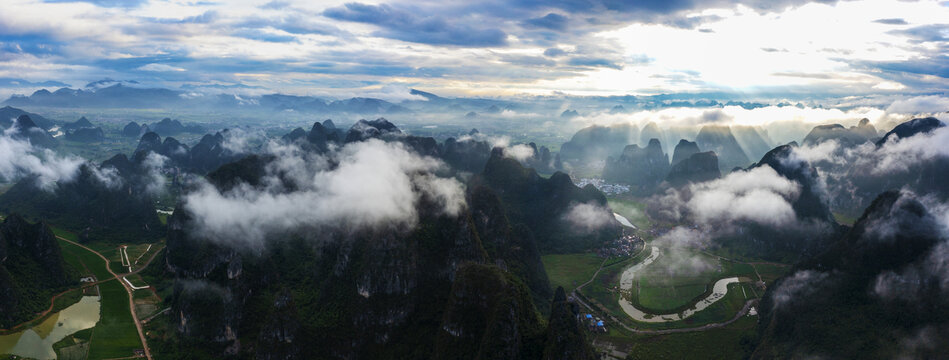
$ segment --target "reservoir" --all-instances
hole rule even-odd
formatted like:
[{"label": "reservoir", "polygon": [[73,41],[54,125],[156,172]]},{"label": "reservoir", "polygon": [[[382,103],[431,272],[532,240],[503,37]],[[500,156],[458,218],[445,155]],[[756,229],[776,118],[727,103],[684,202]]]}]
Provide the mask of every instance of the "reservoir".
[{"label": "reservoir", "polygon": [[55,313],[38,325],[20,332],[8,335],[0,335],[0,354],[10,354],[28,358],[43,359],[57,359],[52,345],[77,331],[94,327],[100,318],[100,307],[99,296],[84,296],[76,303],[59,312]]}]

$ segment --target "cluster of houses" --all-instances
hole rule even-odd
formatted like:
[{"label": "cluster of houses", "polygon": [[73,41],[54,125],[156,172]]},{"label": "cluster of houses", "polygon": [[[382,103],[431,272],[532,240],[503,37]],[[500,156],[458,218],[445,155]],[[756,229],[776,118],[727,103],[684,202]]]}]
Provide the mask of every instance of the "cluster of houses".
[{"label": "cluster of houses", "polygon": [[604,180],[599,178],[580,178],[576,183],[577,186],[582,188],[589,184],[591,184],[595,187],[600,191],[607,195],[614,195],[626,193],[630,191],[630,187],[625,185],[617,184],[612,184],[608,183]]},{"label": "cluster of houses", "polygon": [[633,256],[643,248],[644,240],[638,236],[633,234],[625,234],[615,240],[605,245],[601,248],[595,251],[598,256],[602,258],[617,257],[624,257]]},{"label": "cluster of houses", "polygon": [[587,329],[592,332],[606,333],[607,329],[602,319],[596,317],[588,313],[583,315],[582,322]]}]

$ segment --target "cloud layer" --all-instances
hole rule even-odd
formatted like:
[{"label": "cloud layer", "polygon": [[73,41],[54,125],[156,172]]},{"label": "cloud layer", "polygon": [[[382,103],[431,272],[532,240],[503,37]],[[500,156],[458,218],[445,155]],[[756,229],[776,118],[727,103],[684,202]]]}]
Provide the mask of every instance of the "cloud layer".
[{"label": "cloud layer", "polygon": [[0,137],[0,178],[8,182],[14,182],[26,177],[35,176],[37,183],[41,188],[49,190],[59,181],[71,181],[78,173],[79,168],[85,161],[81,158],[70,156],[60,156],[51,150],[32,146],[29,141],[15,136],[16,132],[15,126],[3,131]]},{"label": "cloud layer", "polygon": [[[584,95],[738,90],[742,93],[781,91],[786,94],[843,93],[944,92],[947,73],[945,25],[949,9],[936,0],[908,3],[895,0],[879,1],[687,1],[477,1],[416,2],[400,0],[376,2],[282,2],[72,1],[13,0],[0,3],[0,76],[23,80],[6,84],[19,91],[30,91],[55,81],[78,85],[106,76],[174,87],[214,84],[257,87],[289,93],[369,91],[393,82],[426,87],[443,93],[546,94],[557,91]],[[704,60],[696,63],[694,54],[702,54]]]},{"label": "cloud layer", "polygon": [[[268,235],[325,227],[351,229],[393,226],[397,228],[414,226],[418,218],[417,204],[424,198],[437,205],[440,211],[449,214],[458,214],[465,205],[462,185],[454,179],[436,177],[430,173],[443,165],[435,159],[418,156],[400,144],[370,140],[365,142],[350,144],[324,157],[305,153],[294,147],[272,144],[269,151],[276,156],[276,161],[270,164],[262,188],[256,188],[243,184],[223,193],[208,183],[203,184],[195,191],[186,195],[185,208],[194,216],[196,229],[200,235],[225,243],[259,247]],[[288,191],[279,176],[289,179],[296,188]]]}]

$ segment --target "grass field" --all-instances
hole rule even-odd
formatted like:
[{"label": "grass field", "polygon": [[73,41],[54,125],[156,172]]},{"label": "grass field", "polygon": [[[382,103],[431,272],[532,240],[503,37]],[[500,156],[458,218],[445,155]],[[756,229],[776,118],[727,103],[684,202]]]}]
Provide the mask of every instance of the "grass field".
[{"label": "grass field", "polygon": [[750,265],[721,260],[700,252],[687,253],[688,260],[693,261],[700,258],[709,267],[704,271],[693,274],[675,274],[680,267],[681,260],[677,260],[672,256],[662,256],[654,263],[642,271],[636,276],[630,300],[638,307],[651,312],[660,313],[677,312],[689,307],[698,299],[707,295],[715,281],[728,277],[742,277],[755,278],[754,268]]},{"label": "grass field", "polygon": [[85,276],[90,275],[94,275],[97,279],[102,280],[108,279],[112,276],[106,268],[105,261],[93,253],[80,247],[58,239],[62,252],[63,256],[66,262]]},{"label": "grass field", "polygon": [[680,359],[684,360],[695,359],[742,359],[750,355],[752,338],[754,340],[757,317],[747,316],[723,328],[706,331],[664,335],[638,335],[631,337],[629,342],[631,346],[628,359]]},{"label": "grass field", "polygon": [[147,286],[148,284],[143,280],[139,274],[134,274],[124,277],[127,278],[135,287]]},{"label": "grass field", "polygon": [[643,203],[628,199],[612,198],[608,198],[608,204],[613,211],[625,217],[634,225],[642,229],[649,229],[652,225],[646,214],[645,204]]},{"label": "grass field", "polygon": [[546,255],[542,256],[542,261],[553,289],[561,285],[568,294],[579,285],[589,280],[603,262],[604,259],[598,257],[592,253],[583,253],[581,254],[562,254]]},{"label": "grass field", "polygon": [[53,344],[53,348],[59,360],[82,360],[87,358],[89,348],[89,344],[88,340],[92,333],[93,329],[84,329],[66,337],[57,343]]},{"label": "grass field", "polygon": [[630,265],[641,260],[637,257],[633,257],[610,265],[603,268],[597,276],[595,280],[581,290],[583,295],[599,306],[606,309],[619,317],[619,315],[626,316],[619,305],[619,292],[618,292],[620,277],[623,271]]},{"label": "grass field", "polygon": [[781,266],[770,264],[757,264],[753,266],[756,268],[762,279],[764,281],[769,284],[773,283],[777,279],[785,275],[791,268],[790,266]]},{"label": "grass field", "polygon": [[102,296],[100,313],[101,317],[93,331],[90,342],[89,359],[101,359],[125,357],[132,356],[134,350],[142,348],[140,340],[130,312],[128,295],[117,279],[100,285],[100,291]]}]

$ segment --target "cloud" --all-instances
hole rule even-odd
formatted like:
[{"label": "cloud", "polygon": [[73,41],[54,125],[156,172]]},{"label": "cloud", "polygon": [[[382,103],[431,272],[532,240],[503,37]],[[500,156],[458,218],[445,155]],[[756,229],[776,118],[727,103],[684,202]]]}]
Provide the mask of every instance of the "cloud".
[{"label": "cloud", "polygon": [[37,185],[49,192],[57,182],[73,180],[78,173],[79,168],[85,161],[80,158],[72,156],[60,156],[48,149],[43,149],[32,146],[28,140],[15,138],[16,127],[9,127],[0,136],[0,178],[6,181],[13,182],[23,178],[35,176]]},{"label": "cloud", "polygon": [[812,296],[818,292],[822,283],[828,280],[829,274],[824,272],[809,270],[795,272],[792,276],[782,279],[779,283],[772,296],[773,304],[773,309],[778,309],[799,299]]},{"label": "cloud", "polygon": [[887,270],[877,275],[872,284],[873,293],[886,301],[903,300],[914,302],[937,293],[941,297],[949,296],[949,204],[931,196],[921,196],[904,189],[889,212],[868,224],[865,237],[870,241],[879,242],[894,242],[897,236],[907,238],[936,238],[938,242],[916,261],[907,265],[900,269]]},{"label": "cloud", "polygon": [[358,3],[348,3],[343,6],[324,10],[323,15],[332,19],[370,24],[383,28],[373,35],[411,42],[430,44],[468,46],[473,47],[496,46],[503,46],[507,44],[507,34],[495,28],[480,26],[475,26],[475,22],[462,18],[446,19],[437,15],[422,15],[427,12],[416,9],[405,9],[385,4],[379,5],[373,5]]},{"label": "cloud", "polygon": [[152,63],[148,63],[150,64],[143,65],[135,69],[138,70],[156,72],[170,72],[175,71],[179,72],[186,71],[185,69],[178,67],[171,66],[166,64]]},{"label": "cloud", "polygon": [[145,169],[147,178],[145,180],[145,191],[151,195],[159,195],[165,192],[166,179],[162,171],[165,163],[169,161],[168,157],[150,151],[142,163],[142,167]]},{"label": "cloud", "polygon": [[911,42],[915,42],[919,43],[926,42],[945,42],[949,41],[949,24],[928,24],[901,30],[892,30],[891,32],[909,37]]},{"label": "cloud", "polygon": [[143,4],[147,2],[147,0],[43,0],[44,2],[51,3],[59,3],[82,2],[93,4],[97,5],[97,6],[110,8],[114,7],[123,8],[134,8],[139,7]]},{"label": "cloud", "polygon": [[571,205],[563,215],[564,219],[571,223],[573,228],[585,233],[588,233],[597,230],[610,223],[614,218],[611,212],[606,208],[594,203],[577,203]]},{"label": "cloud", "polygon": [[239,128],[235,128],[233,129],[229,129],[225,132],[222,132],[224,139],[222,143],[223,148],[233,154],[237,154],[250,153],[257,149],[252,144],[259,144],[264,142],[266,138],[266,134],[259,130],[247,130]]},{"label": "cloud", "polygon": [[872,21],[875,23],[885,24],[890,25],[907,25],[908,23],[907,21],[901,18],[882,18],[884,19],[879,19]]},{"label": "cloud", "polygon": [[823,162],[827,162],[839,164],[843,163],[843,160],[839,155],[840,146],[838,140],[828,140],[819,144],[811,145],[803,145],[793,148],[791,153],[792,161],[801,162],[809,164],[815,164]]},{"label": "cloud", "polygon": [[779,175],[770,166],[761,166],[751,170],[734,172],[721,179],[691,185],[693,196],[687,201],[686,205],[695,220],[702,224],[743,221],[749,221],[772,226],[785,226],[795,223],[796,216],[791,204],[800,195],[800,185]]},{"label": "cloud", "polygon": [[[365,142],[349,144],[324,156],[308,154],[293,146],[271,144],[269,152],[276,156],[276,160],[268,166],[263,188],[254,188],[243,184],[223,193],[209,184],[204,183],[195,191],[185,196],[185,208],[193,215],[197,233],[218,242],[255,247],[260,246],[269,235],[311,228],[336,227],[348,230],[364,228],[401,227],[413,227],[418,219],[417,205],[423,198],[437,205],[437,209],[446,214],[456,215],[465,207],[463,187],[457,180],[437,177],[429,173],[443,166],[438,160],[419,156],[405,148],[401,143],[388,143],[372,139]],[[289,192],[281,183],[280,176],[289,179],[296,189]]]},{"label": "cloud", "polygon": [[873,148],[868,144],[854,150],[850,155],[858,167],[871,167],[873,176],[907,171],[913,166],[939,158],[949,158],[949,127],[944,126],[929,133],[920,134],[902,139],[890,139],[879,148]]},{"label": "cloud", "polygon": [[921,113],[937,113],[949,111],[949,97],[934,95],[920,96],[897,100],[888,106],[886,110],[891,113],[918,114]]},{"label": "cloud", "polygon": [[503,154],[507,157],[513,158],[521,162],[523,162],[530,158],[534,156],[534,152],[532,148],[528,145],[524,144],[517,144],[517,145],[506,147]]},{"label": "cloud", "polygon": [[524,21],[524,26],[542,28],[560,31],[566,30],[568,23],[568,17],[554,13],[549,13],[542,17],[529,19]]},{"label": "cloud", "polygon": [[568,54],[565,50],[557,48],[549,48],[545,50],[543,54],[548,57],[558,57]]},{"label": "cloud", "polygon": [[120,188],[124,185],[124,181],[116,168],[111,166],[105,167],[89,166],[88,168],[97,180],[111,190],[115,190]]},{"label": "cloud", "polygon": [[711,243],[711,229],[694,229],[686,227],[678,226],[652,241],[652,245],[661,247],[663,259],[660,263],[662,267],[650,271],[658,270],[668,275],[693,275],[716,269],[720,263],[714,259],[706,256],[696,255],[695,250],[705,250]]},{"label": "cloud", "polygon": [[589,57],[574,57],[568,60],[567,64],[574,66],[589,67],[598,67],[619,70],[623,70],[623,65],[614,61],[605,58]]}]

